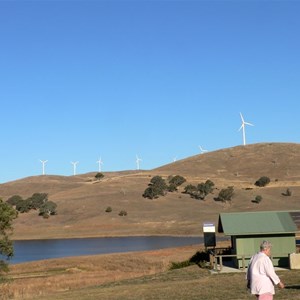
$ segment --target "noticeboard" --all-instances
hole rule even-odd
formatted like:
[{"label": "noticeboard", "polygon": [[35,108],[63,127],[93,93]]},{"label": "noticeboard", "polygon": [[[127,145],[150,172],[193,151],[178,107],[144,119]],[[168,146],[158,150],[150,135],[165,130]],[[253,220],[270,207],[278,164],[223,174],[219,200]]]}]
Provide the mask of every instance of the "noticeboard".
[{"label": "noticeboard", "polygon": [[216,245],[215,227],[214,223],[204,223],[203,226],[204,241],[205,247],[215,247]]}]

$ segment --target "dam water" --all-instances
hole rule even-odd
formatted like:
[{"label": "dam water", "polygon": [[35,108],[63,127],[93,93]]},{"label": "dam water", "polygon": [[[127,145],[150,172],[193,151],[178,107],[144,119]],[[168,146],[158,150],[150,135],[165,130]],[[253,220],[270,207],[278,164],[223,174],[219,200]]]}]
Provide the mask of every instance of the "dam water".
[{"label": "dam water", "polygon": [[140,251],[155,250],[172,247],[176,247],[188,245],[195,245],[204,243],[203,237],[184,237],[162,236],[136,236],[134,237],[118,237],[96,238],[51,239],[45,240],[22,240],[14,241],[14,257],[8,261],[12,264],[32,261],[75,256],[102,254],[117,253],[136,251]]}]

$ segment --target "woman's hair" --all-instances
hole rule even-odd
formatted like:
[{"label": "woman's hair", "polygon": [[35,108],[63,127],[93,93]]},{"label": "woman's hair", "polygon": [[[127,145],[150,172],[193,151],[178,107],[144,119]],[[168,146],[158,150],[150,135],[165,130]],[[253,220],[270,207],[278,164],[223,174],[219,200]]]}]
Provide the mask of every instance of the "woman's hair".
[{"label": "woman's hair", "polygon": [[264,250],[269,249],[273,246],[272,245],[269,241],[264,240],[260,245],[260,250]]}]

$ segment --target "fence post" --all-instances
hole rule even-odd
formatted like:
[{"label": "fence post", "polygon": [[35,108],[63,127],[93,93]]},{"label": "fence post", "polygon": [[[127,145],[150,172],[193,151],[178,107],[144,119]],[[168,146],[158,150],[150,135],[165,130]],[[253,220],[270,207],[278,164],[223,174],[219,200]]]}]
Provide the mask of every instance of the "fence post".
[{"label": "fence post", "polygon": [[222,255],[220,255],[220,273],[222,270],[223,266]]}]

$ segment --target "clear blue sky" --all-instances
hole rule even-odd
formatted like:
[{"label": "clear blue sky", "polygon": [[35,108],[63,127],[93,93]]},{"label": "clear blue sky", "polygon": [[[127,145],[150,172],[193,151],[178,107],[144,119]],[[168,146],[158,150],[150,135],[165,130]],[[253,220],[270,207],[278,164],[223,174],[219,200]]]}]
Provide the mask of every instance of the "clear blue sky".
[{"label": "clear blue sky", "polygon": [[0,84],[1,116],[0,183],[30,176],[43,174],[41,160],[48,160],[45,169],[47,175],[73,175],[72,161],[78,161],[77,174],[98,171],[97,159],[102,157],[102,172],[136,169],[136,154],[141,158],[140,169],[151,169],[180,159],[199,154],[199,145],[210,151],[241,145],[242,139],[240,111],[248,122],[255,125],[246,127],[247,144],[266,142],[300,142],[299,102],[300,98],[300,1],[224,1],[142,1],[111,0],[107,1],[59,1],[0,0]]}]

